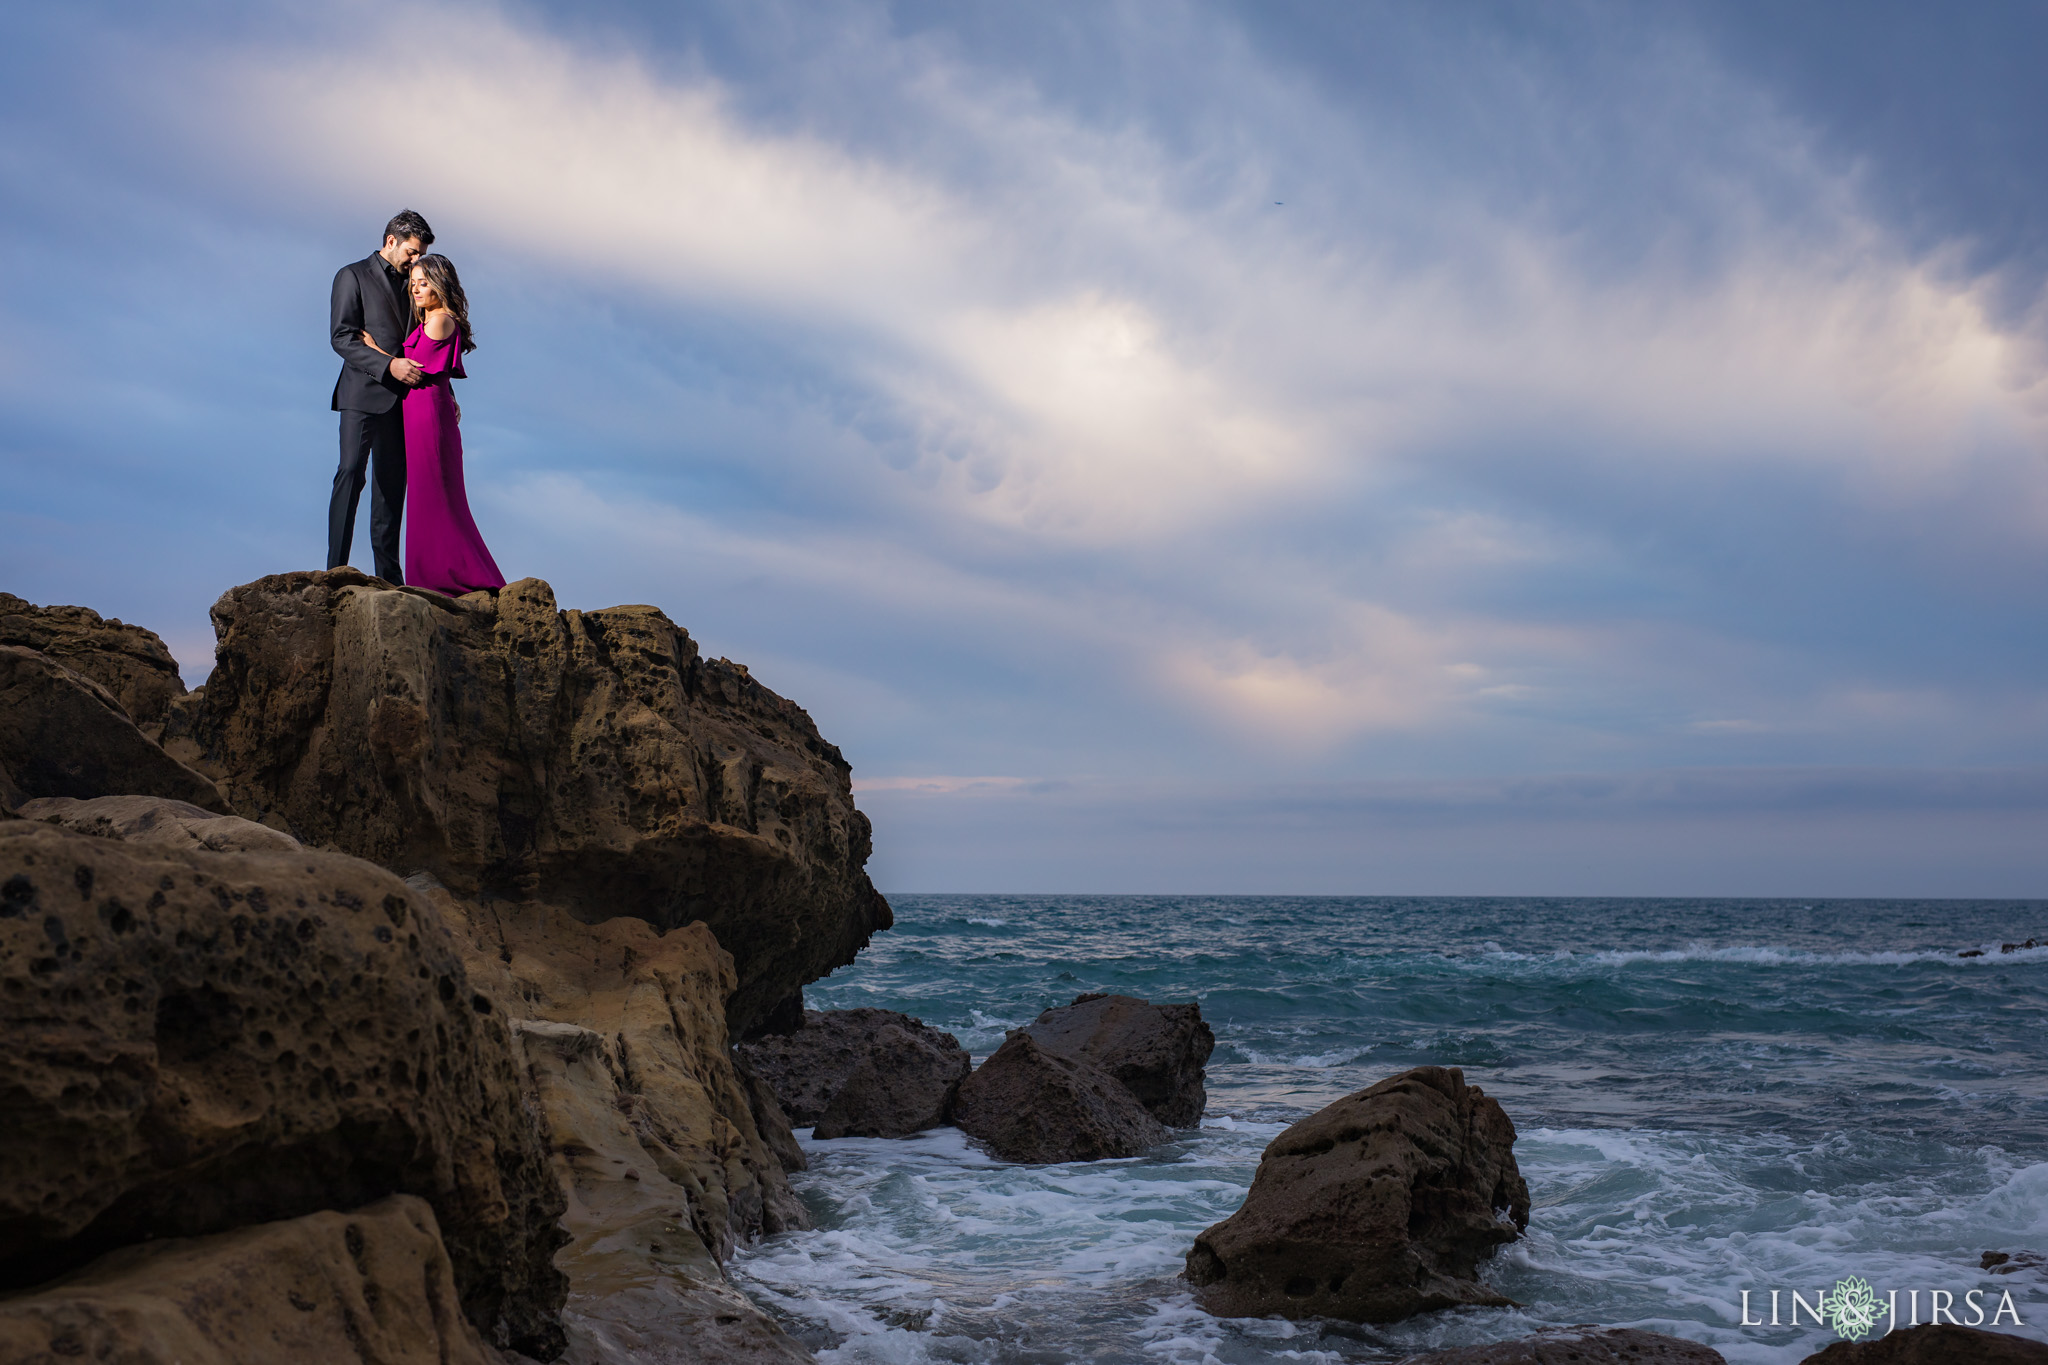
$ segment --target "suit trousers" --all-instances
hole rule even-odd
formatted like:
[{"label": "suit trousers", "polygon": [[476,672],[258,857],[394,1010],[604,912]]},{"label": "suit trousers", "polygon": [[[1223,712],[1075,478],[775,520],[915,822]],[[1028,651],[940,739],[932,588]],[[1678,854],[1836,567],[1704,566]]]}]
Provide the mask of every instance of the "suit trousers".
[{"label": "suit trousers", "polygon": [[371,487],[370,529],[376,576],[397,586],[404,583],[399,541],[407,475],[402,402],[383,414],[344,409],[340,414],[340,457],[330,502],[327,568],[347,564],[352,549],[357,508],[367,477]]}]

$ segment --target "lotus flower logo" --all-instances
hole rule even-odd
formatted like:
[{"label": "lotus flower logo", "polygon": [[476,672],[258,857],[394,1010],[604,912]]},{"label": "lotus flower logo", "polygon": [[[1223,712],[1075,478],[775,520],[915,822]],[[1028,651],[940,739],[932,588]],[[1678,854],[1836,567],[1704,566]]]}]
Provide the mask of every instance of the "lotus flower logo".
[{"label": "lotus flower logo", "polygon": [[1822,1296],[1821,1310],[1839,1336],[1852,1341],[1859,1340],[1873,1330],[1885,1307],[1869,1283],[1860,1277],[1851,1276],[1838,1280],[1832,1291]]}]

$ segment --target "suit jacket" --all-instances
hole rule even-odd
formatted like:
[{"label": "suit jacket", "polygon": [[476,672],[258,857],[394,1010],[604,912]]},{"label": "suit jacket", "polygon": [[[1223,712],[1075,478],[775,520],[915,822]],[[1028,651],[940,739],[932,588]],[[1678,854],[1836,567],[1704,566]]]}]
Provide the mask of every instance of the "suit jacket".
[{"label": "suit jacket", "polygon": [[[390,358],[400,355],[411,326],[411,307],[404,280],[375,252],[368,257],[340,268],[333,281],[330,314],[331,345],[344,361],[330,405],[334,411],[353,410],[384,414],[398,404],[409,387],[389,375]],[[362,343],[361,334],[365,329],[388,356]]]}]

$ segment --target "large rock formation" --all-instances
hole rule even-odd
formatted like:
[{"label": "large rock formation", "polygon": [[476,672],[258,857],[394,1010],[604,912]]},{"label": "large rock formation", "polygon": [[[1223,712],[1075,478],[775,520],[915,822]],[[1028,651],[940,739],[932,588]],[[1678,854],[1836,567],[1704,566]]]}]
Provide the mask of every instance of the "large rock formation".
[{"label": "large rock formation", "polygon": [[1725,1356],[1704,1344],[1634,1328],[1601,1328],[1585,1324],[1575,1327],[1548,1329],[1514,1340],[1434,1351],[1406,1358],[1400,1365],[1725,1365]]},{"label": "large rock formation", "polygon": [[[847,766],[800,709],[754,683],[743,666],[702,659],[690,638],[650,606],[560,613],[542,582],[451,600],[341,571],[280,575],[227,593],[216,606],[217,667],[204,692],[155,691],[120,628],[79,609],[30,609],[35,644],[68,641],[80,673],[18,646],[43,710],[18,727],[29,790],[0,779],[0,834],[79,848],[81,907],[46,915],[54,883],[42,872],[0,881],[0,1010],[21,1006],[35,1021],[34,1045],[0,1063],[0,1166],[25,1176],[0,1196],[0,1288],[38,1281],[138,1239],[200,1235],[408,1192],[432,1206],[462,1308],[491,1341],[575,1365],[641,1360],[800,1361],[808,1355],[726,1281],[719,1264],[741,1242],[807,1221],[784,1176],[804,1158],[771,1091],[732,1059],[736,1031],[794,1027],[803,984],[846,962],[891,918],[863,872],[870,829],[852,803]],[[56,784],[37,775],[53,748],[114,733],[128,764]],[[308,1312],[345,1323],[363,1307],[340,1288]],[[162,716],[161,750],[121,710]],[[130,777],[154,765],[196,789]],[[48,861],[40,845],[0,843],[0,850]],[[325,1360],[324,1345],[283,1352]]]},{"label": "large rock formation", "polygon": [[1530,1196],[1512,1155],[1515,1128],[1497,1103],[1464,1082],[1460,1069],[1425,1066],[1405,1072],[1346,1097],[1290,1127],[1266,1147],[1246,1201],[1233,1216],[1201,1233],[1187,1257],[1186,1274],[1204,1308],[1221,1316],[1328,1317],[1385,1323],[1439,1308],[1509,1303],[1477,1281],[1477,1262],[1527,1228]]},{"label": "large rock formation", "polygon": [[1884,1336],[1861,1342],[1838,1341],[1804,1359],[1801,1365],[2048,1365],[2048,1344],[1999,1332],[1951,1324],[1925,1324],[1893,1331]]},{"label": "large rock formation", "polygon": [[1030,1164],[1099,1160],[1135,1156],[1171,1135],[1118,1080],[1090,1063],[1050,1052],[1024,1030],[1012,1030],[1001,1047],[962,1083],[954,1104],[954,1123],[1001,1159]]},{"label": "large rock formation", "polygon": [[121,1249],[33,1293],[0,1299],[0,1359],[20,1365],[64,1365],[71,1361],[112,1361],[127,1365],[275,1365],[279,1362],[375,1361],[383,1365],[495,1365],[503,1358],[486,1347],[456,1301],[452,1271],[429,1206],[402,1194],[347,1213],[327,1211],[196,1239],[166,1239]]},{"label": "large rock formation", "polygon": [[168,705],[186,692],[178,667],[161,638],[145,628],[102,617],[90,609],[77,606],[39,607],[11,594],[0,592],[0,645],[30,648],[100,685],[144,732],[154,738],[154,731],[161,728]]},{"label": "large rock formation", "polygon": [[848,766],[800,708],[753,681],[744,666],[702,658],[691,637],[651,606],[561,612],[546,584],[532,579],[457,600],[388,585],[348,569],[275,575],[226,593],[214,607],[217,667],[198,700],[173,707],[165,745],[219,780],[238,814],[403,871],[426,870],[461,896],[549,902],[590,923],[630,914],[666,931],[702,919],[734,959],[738,981],[726,1009],[735,1037],[796,1022],[802,985],[847,962],[891,916],[865,874],[870,826],[851,801]]},{"label": "large rock formation", "polygon": [[95,798],[111,794],[139,794],[170,798],[223,813],[227,808],[212,781],[178,762],[146,737],[112,694],[94,680],[33,649],[0,644],[0,803],[14,805],[25,799],[44,797]]},{"label": "large rock formation", "polygon": [[802,1158],[786,1126],[766,1134],[728,1051],[723,1005],[736,982],[731,960],[702,923],[661,933],[642,920],[622,917],[591,926],[543,903],[472,905],[437,887],[427,893],[457,927],[475,980],[519,1014],[518,1037],[569,1206],[564,1222],[572,1239],[555,1260],[570,1277],[565,1365],[602,1361],[795,1361],[809,1358],[777,1325],[726,1282],[719,1264],[742,1242],[810,1222],[786,1181],[778,1143]]},{"label": "large rock formation", "polygon": [[952,1035],[932,1028],[912,1016],[876,1008],[837,1011],[803,1011],[801,1027],[792,1033],[766,1036],[738,1048],[745,1065],[769,1087],[793,1124],[814,1126],[814,1137],[903,1137],[946,1123],[960,1084],[973,1068],[971,1058]]},{"label": "large rock formation", "polygon": [[1205,1065],[1215,1046],[1214,1034],[1202,1019],[1198,1003],[1158,1005],[1126,995],[1082,994],[1071,1005],[1046,1010],[1025,1031],[1050,1052],[1094,1064],[1120,1081],[1160,1122],[1174,1128],[1198,1125],[1206,1104]]},{"label": "large rock formation", "polygon": [[244,853],[149,847],[17,820],[0,826],[0,1097],[0,1289],[30,1286],[117,1248],[156,1238],[197,1236],[413,1193],[432,1207],[449,1255],[456,1301],[488,1340],[546,1358],[559,1349],[563,1278],[552,1264],[564,1199],[525,1105],[502,1013],[474,988],[441,918],[389,873],[353,858],[308,850]]}]

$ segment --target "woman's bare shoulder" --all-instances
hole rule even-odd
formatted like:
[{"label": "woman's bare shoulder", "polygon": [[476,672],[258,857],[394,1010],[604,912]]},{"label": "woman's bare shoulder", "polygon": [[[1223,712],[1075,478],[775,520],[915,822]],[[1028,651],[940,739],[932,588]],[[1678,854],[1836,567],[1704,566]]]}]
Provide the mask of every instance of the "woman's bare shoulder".
[{"label": "woman's bare shoulder", "polygon": [[427,316],[423,324],[428,337],[435,340],[445,340],[455,332],[456,324],[453,314],[447,310],[437,310]]}]

